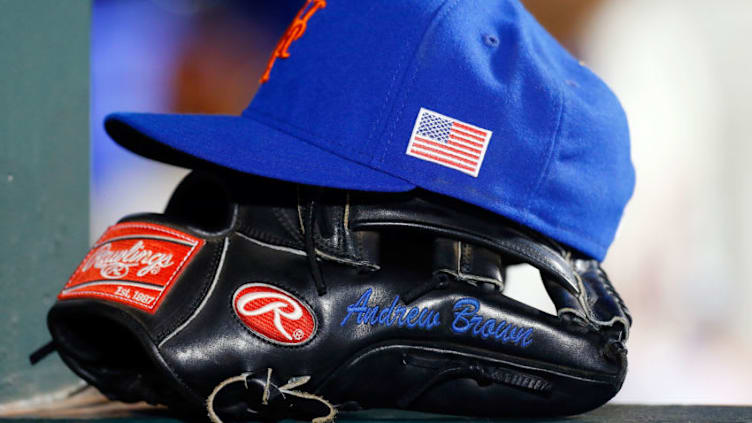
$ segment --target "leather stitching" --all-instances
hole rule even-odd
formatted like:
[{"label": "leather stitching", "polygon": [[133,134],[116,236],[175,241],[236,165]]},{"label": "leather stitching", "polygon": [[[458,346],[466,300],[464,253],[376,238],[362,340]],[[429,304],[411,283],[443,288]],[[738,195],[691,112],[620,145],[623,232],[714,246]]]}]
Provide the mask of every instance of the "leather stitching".
[{"label": "leather stitching", "polygon": [[[391,128],[386,137],[386,144],[378,163],[383,163],[385,157],[391,146],[396,129],[403,117],[404,111],[407,105],[407,100],[417,78],[419,67],[417,63],[412,70],[413,73],[408,84],[404,85],[402,99],[402,103],[396,111]],[[437,11],[436,17],[429,22],[431,22],[425,30],[421,37],[421,41],[417,44],[416,52],[413,57],[413,62],[417,61],[417,53],[424,44],[427,35],[430,29],[434,26],[438,26],[443,19],[461,3],[457,0],[455,0],[454,4],[442,10]]]},{"label": "leather stitching", "polygon": [[295,239],[301,243],[303,242],[302,234],[299,229],[280,208],[272,208],[272,212],[284,229]]}]

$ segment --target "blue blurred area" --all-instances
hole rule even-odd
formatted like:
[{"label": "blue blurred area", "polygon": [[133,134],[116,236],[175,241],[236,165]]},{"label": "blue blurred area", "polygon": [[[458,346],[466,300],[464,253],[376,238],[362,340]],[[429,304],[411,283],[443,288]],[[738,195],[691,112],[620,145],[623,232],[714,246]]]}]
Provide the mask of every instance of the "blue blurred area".
[{"label": "blue blurred area", "polygon": [[114,143],[104,132],[102,123],[106,114],[116,111],[207,113],[239,114],[252,97],[266,61],[277,40],[302,4],[303,0],[276,1],[204,0],[95,0],[93,4],[91,35],[91,236],[96,239],[107,227],[125,214],[143,211],[155,211],[155,204],[164,204],[171,190],[185,171],[154,163],[131,154]]},{"label": "blue blurred area", "polygon": [[157,6],[154,2],[143,0],[112,1],[101,0],[94,2],[92,13],[91,56],[91,97],[92,183],[94,189],[101,187],[100,181],[110,179],[122,166],[140,166],[142,162],[122,153],[121,149],[108,138],[102,124],[104,117],[114,110],[134,110],[156,112],[170,112],[171,87],[169,80],[180,47],[193,21],[193,15],[173,13]]}]

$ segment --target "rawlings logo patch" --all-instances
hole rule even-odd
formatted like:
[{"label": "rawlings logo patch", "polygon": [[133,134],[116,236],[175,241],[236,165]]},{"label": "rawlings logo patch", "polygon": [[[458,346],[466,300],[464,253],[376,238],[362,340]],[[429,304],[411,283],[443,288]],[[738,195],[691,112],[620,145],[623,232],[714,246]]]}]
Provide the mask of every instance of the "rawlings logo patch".
[{"label": "rawlings logo patch", "polygon": [[129,222],[115,225],[109,228],[95,244],[71,277],[59,295],[58,300],[87,297],[117,302],[151,313],[156,311],[174,282],[197,252],[203,245],[205,241],[173,229],[152,223]]},{"label": "rawlings logo patch", "polygon": [[273,343],[285,345],[300,345],[309,341],[316,332],[317,326],[313,312],[307,305],[288,292],[274,286],[263,283],[248,283],[237,289],[233,297],[233,306],[237,315],[250,330],[261,337]]}]

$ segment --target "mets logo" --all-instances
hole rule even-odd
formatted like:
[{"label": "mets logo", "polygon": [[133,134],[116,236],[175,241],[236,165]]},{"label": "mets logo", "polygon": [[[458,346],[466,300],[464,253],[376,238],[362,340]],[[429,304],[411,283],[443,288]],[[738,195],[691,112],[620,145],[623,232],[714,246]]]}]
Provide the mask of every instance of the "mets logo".
[{"label": "mets logo", "polygon": [[317,11],[326,7],[326,0],[308,0],[297,14],[288,28],[278,43],[269,60],[265,71],[260,80],[262,84],[268,81],[271,70],[277,58],[287,59],[290,55],[288,49],[292,43],[300,38],[307,29],[307,22],[313,15]]},{"label": "mets logo", "polygon": [[237,289],[233,297],[233,306],[236,313],[243,323],[253,332],[263,338],[273,343],[285,345],[301,345],[310,340],[316,332],[317,327],[314,315],[310,308],[304,303],[291,294],[277,287],[263,283],[248,283]]}]

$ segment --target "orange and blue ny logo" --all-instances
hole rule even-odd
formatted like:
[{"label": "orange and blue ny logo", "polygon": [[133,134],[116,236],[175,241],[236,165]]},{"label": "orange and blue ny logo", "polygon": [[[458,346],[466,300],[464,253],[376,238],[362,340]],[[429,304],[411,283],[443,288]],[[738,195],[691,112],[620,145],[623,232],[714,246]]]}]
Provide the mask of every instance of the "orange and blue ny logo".
[{"label": "orange and blue ny logo", "polygon": [[317,11],[326,7],[326,0],[308,0],[297,14],[289,27],[278,43],[269,60],[265,71],[260,80],[262,84],[268,81],[271,70],[277,58],[289,58],[290,55],[288,50],[291,44],[302,36],[306,30],[308,21],[313,15]]}]

